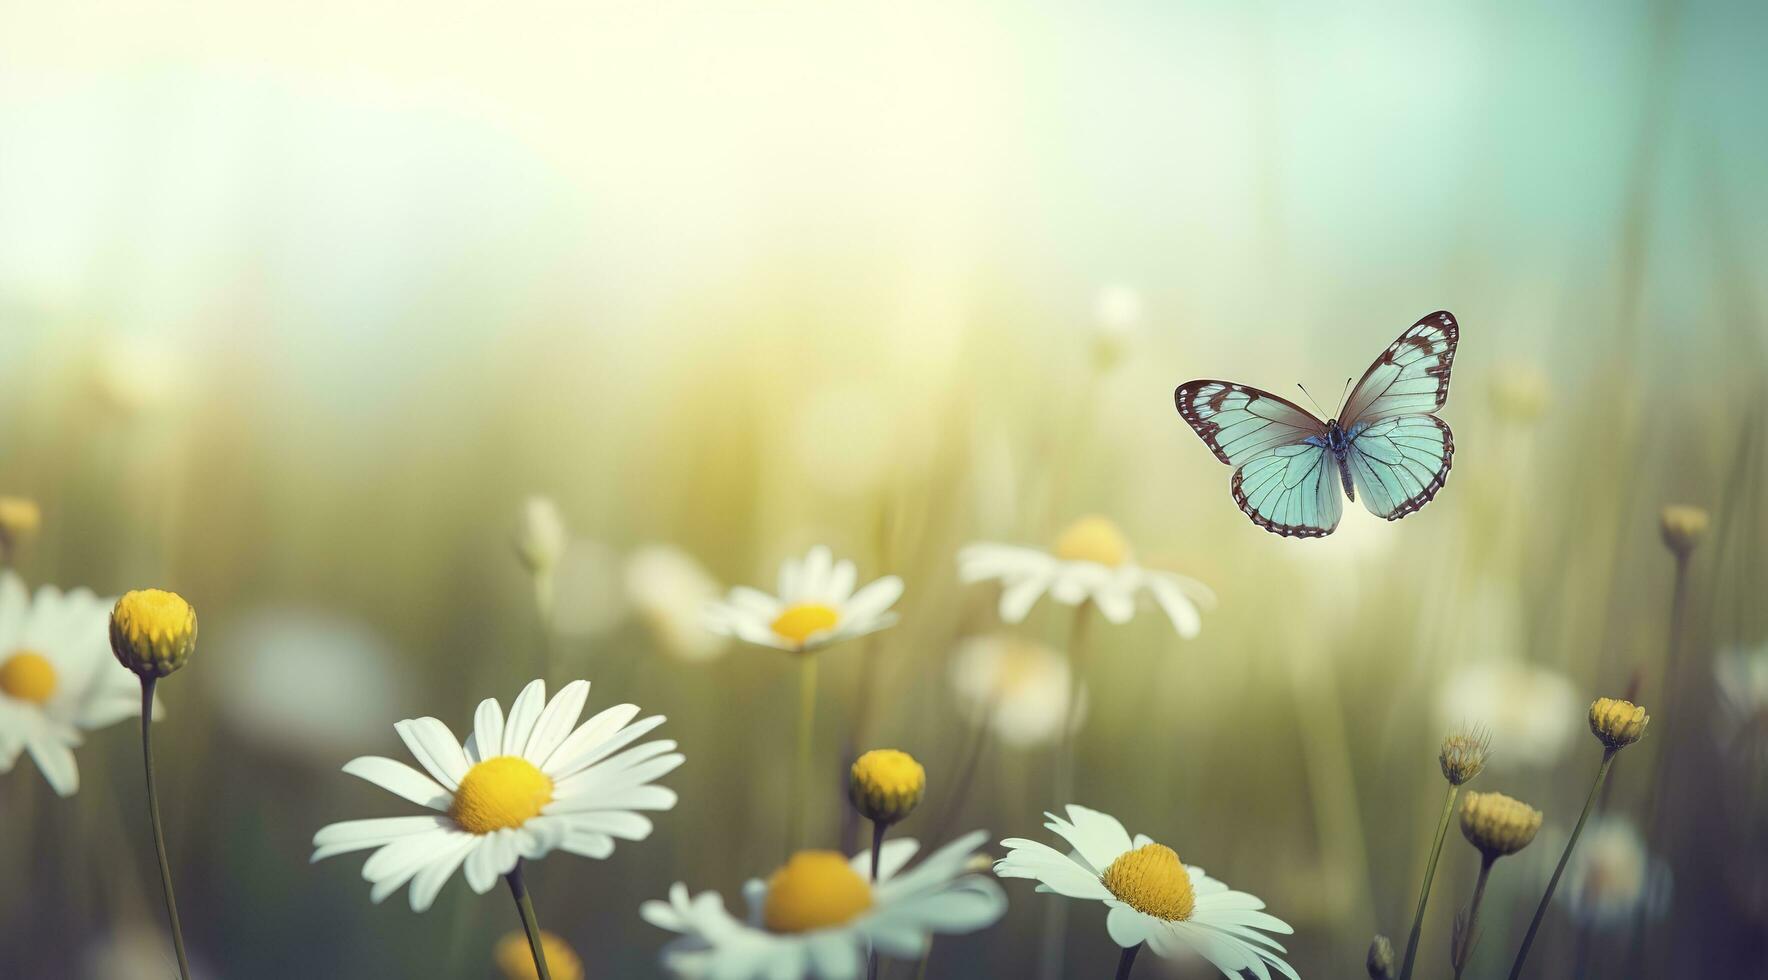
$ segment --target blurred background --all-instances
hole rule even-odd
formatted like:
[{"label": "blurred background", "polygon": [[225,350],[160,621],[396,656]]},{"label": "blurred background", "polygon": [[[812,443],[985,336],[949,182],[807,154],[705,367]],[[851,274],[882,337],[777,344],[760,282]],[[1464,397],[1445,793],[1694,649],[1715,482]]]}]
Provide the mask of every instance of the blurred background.
[{"label": "blurred background", "polygon": [[[1372,933],[1405,936],[1443,793],[1437,745],[1463,721],[1490,728],[1495,757],[1471,790],[1502,790],[1545,811],[1542,839],[1495,871],[1469,976],[1503,975],[1601,756],[1583,721],[1591,697],[1634,693],[1655,718],[1646,742],[1624,754],[1531,957],[1533,975],[1754,976],[1768,963],[1768,657],[1765,291],[1768,6],[1737,2],[1417,4],[585,3],[31,4],[0,2],[0,491],[38,502],[42,527],[14,561],[30,585],[176,588],[202,616],[198,655],[159,689],[167,715],[155,731],[169,847],[197,972],[224,977],[493,976],[492,944],[518,924],[507,902],[451,882],[429,913],[369,903],[358,856],[307,864],[317,827],[410,808],[337,769],[357,754],[403,756],[392,722],[431,713],[463,734],[479,698],[511,699],[551,646],[558,681],[591,677],[591,710],[628,700],[664,714],[688,758],[654,838],[598,863],[556,854],[528,874],[543,923],[577,948],[591,976],[651,976],[664,935],[636,915],[676,879],[727,896],[779,861],[796,674],[787,656],[705,636],[698,610],[731,584],[772,585],[780,562],[817,543],[906,584],[899,627],[825,652],[816,763],[830,778],[811,832],[828,847],[849,833],[837,779],[858,749],[899,746],[926,764],[930,797],[901,834],[1044,837],[1056,736],[1032,722],[979,737],[968,650],[1004,657],[1002,697],[1053,676],[1066,689],[1069,610],[1045,599],[1022,626],[1001,626],[995,586],[958,583],[955,552],[975,540],[1043,546],[1085,513],[1114,519],[1141,561],[1207,582],[1220,599],[1187,641],[1155,609],[1093,631],[1074,794],[1270,904],[1303,976],[1356,976]],[[1450,308],[1463,331],[1447,409],[1458,449],[1447,489],[1415,517],[1387,525],[1354,506],[1329,540],[1279,540],[1236,511],[1222,467],[1173,412],[1176,383],[1211,376],[1327,399],[1415,318]],[[172,976],[131,725],[88,733],[77,796],[58,799],[25,757],[0,782],[0,972],[19,977]],[[1010,913],[991,931],[936,944],[929,976],[1027,976],[1039,954],[1046,898],[1009,881]],[[555,499],[574,539],[554,580],[558,616],[546,631],[510,539],[530,493]],[[1447,975],[1450,918],[1470,894],[1478,855],[1451,829],[1424,933],[1420,975]],[[1670,624],[1677,561],[1658,532],[1664,504],[1700,506],[1712,522],[1688,558],[1681,629]],[[1114,962],[1100,909],[1069,911],[1067,968],[1094,976]]]}]

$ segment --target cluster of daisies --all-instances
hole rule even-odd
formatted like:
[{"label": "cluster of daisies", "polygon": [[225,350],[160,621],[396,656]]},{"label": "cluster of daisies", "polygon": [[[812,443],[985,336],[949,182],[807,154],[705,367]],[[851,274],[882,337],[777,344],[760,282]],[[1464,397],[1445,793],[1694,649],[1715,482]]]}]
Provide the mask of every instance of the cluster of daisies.
[{"label": "cluster of daisies", "polygon": [[[506,707],[493,697],[478,703],[463,739],[434,716],[394,723],[411,762],[371,755],[351,759],[342,769],[415,805],[419,813],[334,822],[314,834],[312,861],[368,850],[361,872],[376,904],[405,889],[412,911],[428,910],[457,871],[479,895],[505,882],[515,900],[524,932],[499,947],[498,962],[529,960],[537,977],[580,977],[582,964],[556,938],[540,930],[523,869],[558,851],[596,860],[652,836],[652,815],[676,807],[677,794],[658,782],[686,761],[673,740],[649,737],[665,720],[624,703],[588,715],[590,682],[575,679],[549,696],[544,680],[534,679]],[[681,977],[845,979],[876,971],[879,958],[924,959],[935,937],[985,930],[1006,914],[1006,895],[989,872],[985,831],[973,831],[926,850],[914,838],[886,836],[921,803],[927,780],[921,764],[903,751],[866,752],[852,764],[849,802],[873,825],[872,847],[854,856],[806,846],[802,840],[777,869],[742,886],[743,911],[732,912],[717,891],[694,893],[680,881],[638,911],[645,922],[675,935],[660,954],[664,968]],[[154,682],[183,666],[196,642],[195,612],[175,594],[149,590],[116,601],[46,588],[31,597],[15,573],[0,574],[0,772],[27,752],[57,793],[70,796],[79,785],[72,751],[85,731],[135,716],[154,701]],[[1104,905],[1106,932],[1124,951],[1120,976],[1144,946],[1163,956],[1195,955],[1229,975],[1298,976],[1271,935],[1291,931],[1249,894],[1232,890],[1146,836],[1131,837],[1116,818],[1073,804],[1047,824],[1067,849],[1009,837],[993,875],[1036,880],[1040,891]],[[1064,533],[1052,550],[976,544],[960,556],[960,578],[1000,584],[1002,620],[1018,623],[1041,596],[1122,622],[1149,596],[1183,636],[1195,635],[1210,592],[1194,581],[1136,564],[1120,532],[1102,518],[1086,518]],[[860,585],[856,566],[819,547],[781,567],[776,595],[740,586],[704,610],[707,631],[806,659],[833,645],[893,626],[904,585],[893,576]],[[953,682],[981,708],[979,721],[1007,741],[1028,745],[1041,737],[1034,715],[1063,717],[1079,684],[1059,652],[997,636],[966,642],[953,665]],[[544,607],[564,532],[541,510],[518,548]],[[163,884],[182,974],[188,977],[170,875],[162,854]],[[1041,672],[1062,680],[1018,701],[1009,687]],[[145,727],[150,807],[158,839],[151,750]]]}]

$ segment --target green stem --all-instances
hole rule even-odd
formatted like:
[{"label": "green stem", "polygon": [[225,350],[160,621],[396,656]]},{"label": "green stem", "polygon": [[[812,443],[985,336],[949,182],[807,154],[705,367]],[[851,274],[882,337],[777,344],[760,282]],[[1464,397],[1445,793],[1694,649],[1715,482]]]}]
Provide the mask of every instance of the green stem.
[{"label": "green stem", "polygon": [[176,904],[159,809],[155,767],[151,746],[151,722],[154,691],[158,678],[150,675],[142,676],[142,698],[141,719],[147,801],[165,901],[177,960],[182,980],[189,980],[190,972]]},{"label": "green stem", "polygon": [[788,853],[804,847],[805,812],[811,767],[811,744],[813,739],[818,657],[814,654],[800,654],[800,699],[797,729],[797,756],[791,786],[788,820]]},{"label": "green stem", "polygon": [[1429,895],[1458,790],[1457,786],[1451,784],[1448,790],[1421,888],[1399,980],[1410,980],[1413,971]]},{"label": "green stem", "polygon": [[1495,857],[1484,855],[1478,876],[1467,923],[1463,946],[1455,955],[1454,972],[1454,980],[1460,980],[1471,953],[1475,938],[1479,912],[1490,871],[1495,861]]},{"label": "green stem", "polygon": [[[874,820],[870,856],[870,878],[874,889],[879,879],[881,860],[881,852],[888,826],[885,822]],[[878,980],[879,960],[877,951],[875,947],[869,950],[867,980]]]},{"label": "green stem", "polygon": [[1127,980],[1130,976],[1136,958],[1143,944],[1139,943],[1123,949],[1119,961],[1115,976],[1117,980]]},{"label": "green stem", "polygon": [[524,879],[522,863],[519,859],[515,866],[505,877],[517,906],[529,943],[531,952],[539,980],[551,980],[538,923]]},{"label": "green stem", "polygon": [[1605,749],[1600,766],[1582,811],[1531,921],[1509,975],[1509,980],[1518,980],[1522,973],[1523,966],[1558,883],[1563,873],[1618,749]]},{"label": "green stem", "polygon": [[[1061,808],[1068,804],[1073,793],[1073,764],[1076,737],[1075,724],[1080,707],[1083,687],[1081,673],[1093,601],[1089,598],[1075,607],[1067,651],[1070,667],[1070,696],[1063,718],[1063,725],[1054,770],[1054,807]],[[1046,902],[1040,978],[1044,980],[1054,980],[1064,972],[1067,911],[1069,902]]]}]

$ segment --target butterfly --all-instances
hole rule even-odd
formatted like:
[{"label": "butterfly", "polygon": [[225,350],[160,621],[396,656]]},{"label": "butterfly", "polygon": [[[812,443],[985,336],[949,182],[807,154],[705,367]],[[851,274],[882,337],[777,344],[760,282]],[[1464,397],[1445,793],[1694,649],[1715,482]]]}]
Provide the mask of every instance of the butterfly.
[{"label": "butterfly", "polygon": [[1323,537],[1336,529],[1344,509],[1335,481],[1353,502],[1361,492],[1365,508],[1380,517],[1396,521],[1422,508],[1445,485],[1455,449],[1450,426],[1434,415],[1446,402],[1459,325],[1447,310],[1428,314],[1403,332],[1371,365],[1349,394],[1336,418],[1323,422],[1293,402],[1256,388],[1217,380],[1192,380],[1174,390],[1178,412],[1221,462],[1236,467],[1230,485],[1236,503],[1258,526],[1285,537]]}]

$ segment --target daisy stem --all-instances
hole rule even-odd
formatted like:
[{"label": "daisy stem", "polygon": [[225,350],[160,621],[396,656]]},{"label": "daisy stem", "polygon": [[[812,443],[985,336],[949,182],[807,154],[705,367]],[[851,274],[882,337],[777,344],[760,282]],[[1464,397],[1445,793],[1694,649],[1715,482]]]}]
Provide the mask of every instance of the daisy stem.
[{"label": "daisy stem", "polygon": [[506,876],[510,890],[515,901],[527,936],[539,980],[551,980],[536,915],[523,876],[522,863],[520,859]]},{"label": "daisy stem", "polygon": [[1429,895],[1446,833],[1453,811],[1454,802],[1458,792],[1458,786],[1450,783],[1436,832],[1432,849],[1427,865],[1411,929],[1399,980],[1411,980]]},{"label": "daisy stem", "polygon": [[1546,911],[1608,772],[1617,750],[1606,749],[1585,804],[1557,865],[1549,881],[1520,947],[1509,975],[1509,980],[1517,980],[1521,975],[1524,963]]},{"label": "daisy stem", "polygon": [[1454,968],[1454,979],[1460,980],[1467,962],[1471,957],[1472,948],[1475,938],[1479,912],[1490,871],[1495,861],[1495,857],[1482,855],[1482,862],[1471,904],[1465,934],[1465,944],[1455,957]]},{"label": "daisy stem", "polygon": [[[879,879],[882,847],[888,826],[884,821],[874,820],[870,856],[870,880],[875,888]],[[877,950],[873,948],[868,953],[868,980],[877,980],[879,965]]]},{"label": "daisy stem", "polygon": [[[1076,736],[1076,720],[1081,707],[1083,687],[1081,672],[1088,635],[1087,630],[1093,603],[1089,597],[1076,606],[1070,632],[1067,651],[1070,667],[1070,697],[1063,716],[1063,728],[1054,767],[1054,804],[1059,807],[1066,805],[1073,793],[1073,774]],[[1063,974],[1068,902],[1048,902],[1046,906],[1040,975],[1043,980],[1053,980]]]},{"label": "daisy stem", "polygon": [[141,724],[148,809],[172,936],[181,978],[189,980],[190,972],[176,904],[159,809],[155,766],[151,746],[151,723],[154,691],[158,678],[151,675],[141,677],[142,690]]},{"label": "daisy stem", "polygon": [[818,657],[813,654],[800,654],[800,699],[797,729],[797,757],[792,781],[788,819],[788,853],[804,846],[805,811],[811,768],[811,743],[813,739]]},{"label": "daisy stem", "polygon": [[1115,975],[1116,980],[1127,980],[1130,976],[1135,960],[1143,944],[1139,943],[1134,946],[1123,948]]}]

